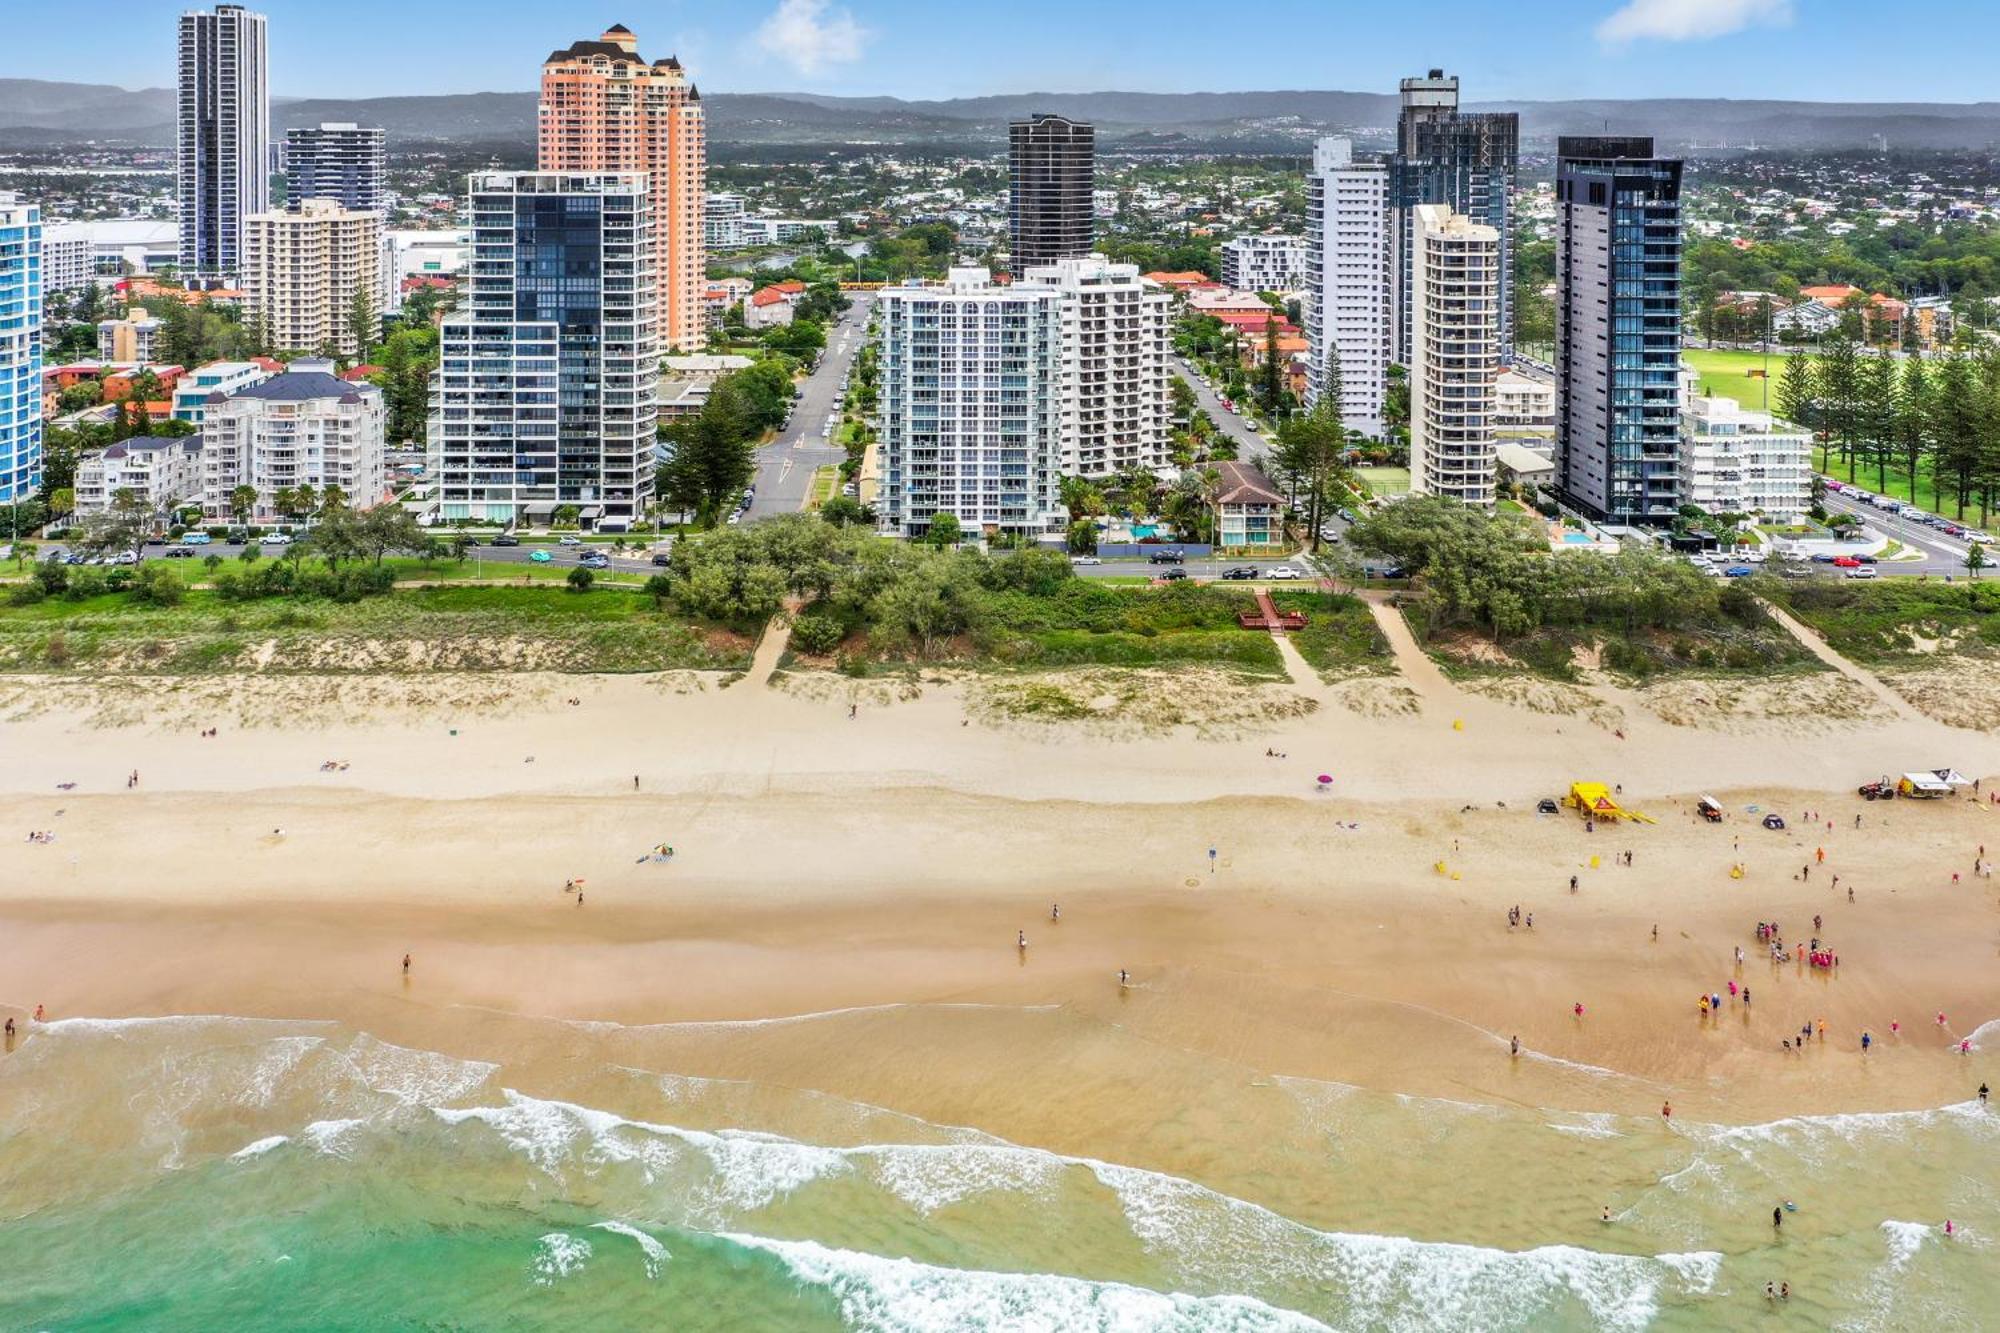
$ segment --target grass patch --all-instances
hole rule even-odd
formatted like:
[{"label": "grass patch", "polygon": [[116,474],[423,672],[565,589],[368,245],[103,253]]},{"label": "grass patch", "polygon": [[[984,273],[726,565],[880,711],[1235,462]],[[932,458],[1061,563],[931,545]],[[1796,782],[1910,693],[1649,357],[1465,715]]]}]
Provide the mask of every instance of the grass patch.
[{"label": "grass patch", "polygon": [[1878,494],[1888,496],[1952,519],[1964,525],[1999,530],[1990,515],[1984,523],[1975,498],[1961,511],[1950,487],[1941,486],[1927,460],[1920,464],[1914,487],[1907,471],[1892,467],[1886,472],[1865,465],[1856,467],[1851,476],[1847,461],[1831,448],[1816,445],[1814,453],[1816,471],[1839,480],[1847,481]]},{"label": "grass patch", "polygon": [[639,672],[675,669],[726,669],[747,663],[751,646],[736,635],[655,610],[651,600],[617,588],[581,594],[539,585],[524,587],[453,586],[403,589],[350,604],[282,599],[233,604],[200,589],[172,608],[142,607],[119,595],[0,608],[0,671],[67,670],[191,674],[236,670],[329,673],[457,671]]},{"label": "grass patch", "polygon": [[1701,675],[1753,677],[1788,671],[1811,672],[1827,669],[1791,635],[1773,623],[1753,624],[1727,617],[1667,629],[1548,626],[1496,643],[1483,632],[1457,628],[1425,632],[1420,617],[1410,617],[1411,629],[1449,677],[1466,680],[1528,673],[1552,681],[1576,683],[1594,669],[1632,686],[1675,676]]},{"label": "grass patch", "polygon": [[1306,629],[1289,634],[1292,643],[1323,680],[1330,682],[1361,675],[1394,674],[1392,650],[1365,604],[1357,598],[1345,595],[1330,597],[1322,593],[1288,589],[1272,591],[1272,601],[1282,611],[1302,611],[1309,616]]},{"label": "grass patch", "polygon": [[[1773,404],[1788,352],[1775,344],[1768,358],[1762,352],[1719,349],[1688,349],[1683,351],[1683,360],[1699,373],[1701,393],[1735,399],[1745,409],[1755,411],[1775,411]],[[1750,372],[1768,370],[1769,379],[1753,377]]]},{"label": "grass patch", "polygon": [[817,509],[836,494],[840,483],[840,473],[837,466],[823,466],[816,469],[810,484],[806,508],[813,510]]}]

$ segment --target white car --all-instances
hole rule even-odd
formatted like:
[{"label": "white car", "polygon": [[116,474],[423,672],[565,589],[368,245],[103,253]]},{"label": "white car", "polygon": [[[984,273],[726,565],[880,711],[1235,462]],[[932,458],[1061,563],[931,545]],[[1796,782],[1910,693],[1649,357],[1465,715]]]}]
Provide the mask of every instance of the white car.
[{"label": "white car", "polygon": [[263,535],[259,540],[261,545],[287,545],[291,543],[292,539],[289,535],[279,532],[270,532]]},{"label": "white car", "polygon": [[1272,580],[1296,580],[1305,576],[1295,567],[1281,564],[1266,571],[1265,578]]},{"label": "white car", "polygon": [[1872,580],[1880,577],[1877,568],[1871,565],[1861,565],[1845,571],[1845,577],[1852,579]]},{"label": "white car", "polygon": [[1964,540],[1981,545],[1993,543],[1995,539],[1991,534],[1981,530],[1967,529]]},{"label": "white car", "polygon": [[1102,558],[1092,555],[1077,555],[1071,557],[1070,563],[1076,566],[1098,566],[1103,564]]},{"label": "white car", "polygon": [[559,539],[559,545],[566,547],[573,546],[578,546],[582,544],[579,536],[572,534],[564,534]]}]

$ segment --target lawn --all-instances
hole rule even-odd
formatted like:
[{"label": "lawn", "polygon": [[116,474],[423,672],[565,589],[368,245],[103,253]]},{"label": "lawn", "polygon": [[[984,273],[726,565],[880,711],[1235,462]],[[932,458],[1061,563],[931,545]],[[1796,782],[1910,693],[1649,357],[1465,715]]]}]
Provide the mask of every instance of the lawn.
[{"label": "lawn", "polygon": [[0,605],[0,671],[174,674],[239,671],[349,673],[463,671],[639,672],[672,669],[739,669],[749,661],[748,642],[655,608],[652,600],[627,589],[604,589],[582,594],[542,585],[529,587],[466,586],[404,589],[352,603],[288,597],[231,603],[208,591],[192,591],[178,607],[139,606],[124,594],[106,594],[75,602],[54,598],[29,606]]},{"label": "lawn", "polygon": [[[1774,411],[1772,404],[1785,362],[1785,350],[1775,347],[1767,358],[1762,352],[1707,349],[1686,349],[1682,358],[1700,374],[1700,388],[1703,393],[1737,400],[1746,410]],[[1756,378],[1749,372],[1769,369],[1769,379]]]},{"label": "lawn", "polygon": [[840,483],[839,467],[828,465],[816,469],[810,484],[806,508],[815,510],[836,494]]}]

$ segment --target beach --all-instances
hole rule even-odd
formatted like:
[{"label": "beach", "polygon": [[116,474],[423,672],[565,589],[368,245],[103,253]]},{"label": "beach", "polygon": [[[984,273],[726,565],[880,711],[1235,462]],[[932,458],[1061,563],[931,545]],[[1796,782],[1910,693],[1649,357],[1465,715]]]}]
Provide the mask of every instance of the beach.
[{"label": "beach", "polygon": [[[169,1308],[199,1321],[280,1290],[327,1300],[342,1257],[384,1274],[371,1314],[545,1323],[655,1311],[683,1327],[1741,1327],[1766,1316],[1764,1281],[1791,1282],[1790,1316],[1824,1326],[1912,1328],[1990,1307],[2000,1206],[1988,1165],[2000,1127],[1974,1097],[2000,1046],[1999,889],[1973,867],[2000,829],[1984,797],[1863,803],[1856,783],[1918,767],[2000,775],[1996,737],[1927,719],[1881,692],[1854,715],[1703,706],[1696,691],[1527,700],[1451,681],[1393,640],[1407,704],[1373,707],[1352,684],[1159,681],[1160,713],[1048,722],[994,708],[995,682],[941,675],[855,682],[831,676],[492,676],[411,681],[246,675],[157,686],[11,683],[0,810],[0,1005],[21,1031],[0,1069],[0,1206],[20,1221],[0,1258],[64,1271],[56,1220],[87,1215],[132,1239],[131,1291],[51,1278],[0,1304],[11,1323],[118,1317],[161,1283],[151,1227],[223,1207],[265,1231],[216,1241],[217,1294]],[[464,1246],[481,1294],[400,1294],[400,1266],[327,1220],[382,1207],[407,1246]],[[1603,781],[1656,823],[1615,824],[1535,811],[1574,781]],[[1838,968],[1771,962],[1755,933],[1763,921],[1839,953]],[[457,1202],[350,1194],[413,1173]],[[1703,793],[1728,812],[1720,825],[1694,816]],[[1770,1211],[1783,1198],[1799,1208],[1776,1238]],[[1779,1044],[1824,1019],[1802,1052]]]}]

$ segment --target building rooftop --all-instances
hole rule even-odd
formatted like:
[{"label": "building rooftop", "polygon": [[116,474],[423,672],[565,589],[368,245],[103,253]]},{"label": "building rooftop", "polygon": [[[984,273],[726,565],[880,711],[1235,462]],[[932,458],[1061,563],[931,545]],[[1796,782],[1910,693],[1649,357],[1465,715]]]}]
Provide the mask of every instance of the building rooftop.
[{"label": "building rooftop", "polygon": [[1270,479],[1251,464],[1233,461],[1224,461],[1215,465],[1219,476],[1216,491],[1216,502],[1220,504],[1240,504],[1249,503],[1284,504],[1284,496]]},{"label": "building rooftop", "polygon": [[269,401],[306,401],[324,399],[360,402],[365,394],[379,394],[380,390],[371,385],[357,385],[344,381],[331,372],[330,363],[316,361],[303,367],[296,363],[284,372],[260,383],[238,391],[229,398],[251,398]]}]

